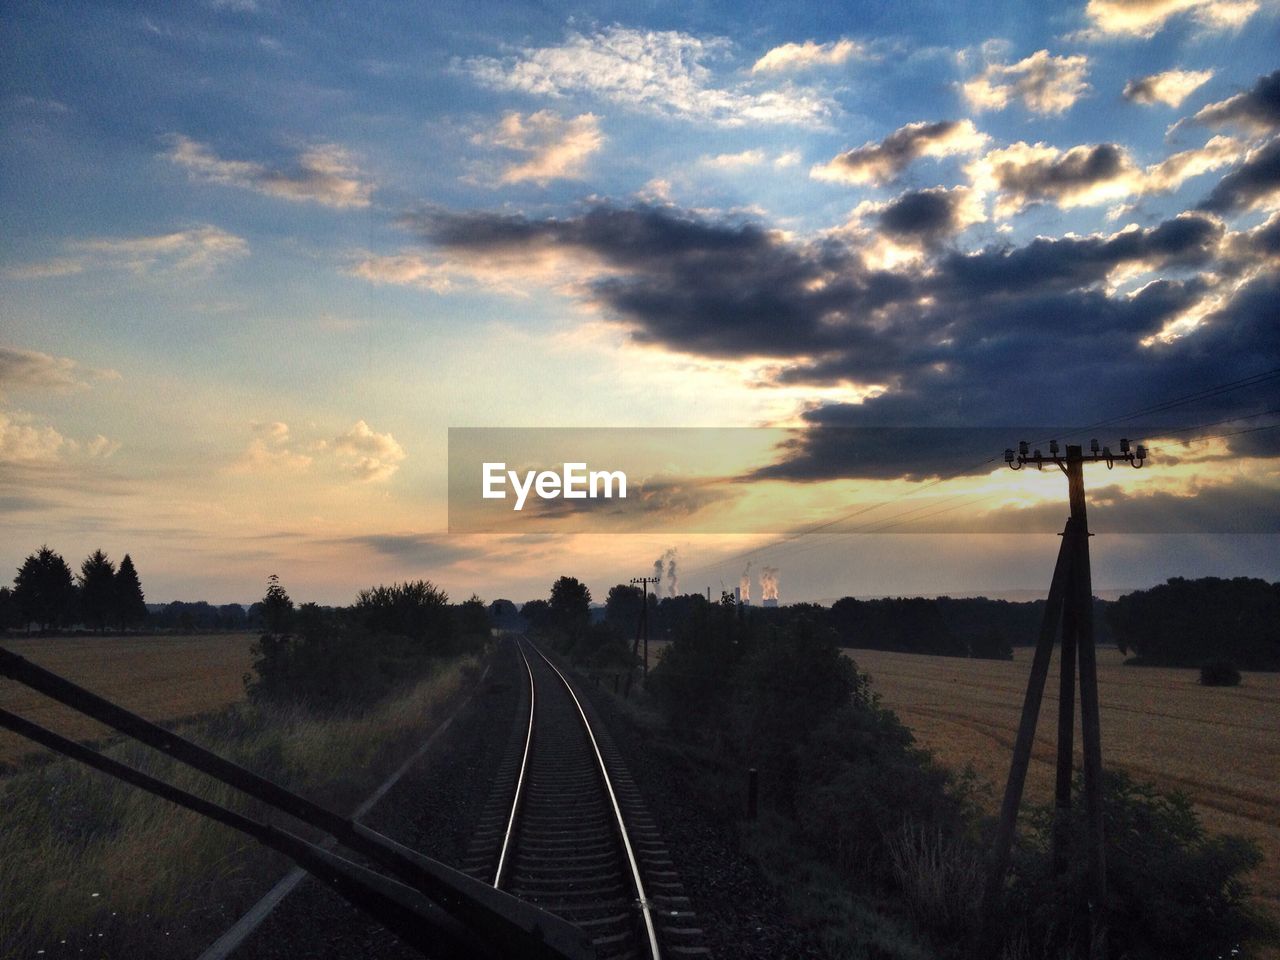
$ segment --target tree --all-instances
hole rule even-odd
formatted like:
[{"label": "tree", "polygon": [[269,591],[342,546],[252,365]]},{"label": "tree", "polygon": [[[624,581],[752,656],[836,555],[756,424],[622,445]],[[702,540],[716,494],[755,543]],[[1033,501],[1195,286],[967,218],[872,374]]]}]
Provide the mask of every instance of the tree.
[{"label": "tree", "polygon": [[81,572],[77,578],[80,590],[80,611],[84,624],[104,632],[113,613],[116,567],[101,549],[97,549],[82,562]]},{"label": "tree", "polygon": [[17,606],[14,600],[12,591],[7,587],[0,587],[0,631],[4,631],[17,626],[19,618]]},{"label": "tree", "polygon": [[76,588],[71,569],[60,555],[44,545],[38,552],[27,557],[16,575],[13,599],[25,624],[37,623],[43,632],[70,620],[77,600]]},{"label": "tree", "polygon": [[126,554],[121,561],[114,579],[114,617],[122,630],[146,620],[148,613],[140,580],[130,555]]},{"label": "tree", "polygon": [[551,626],[551,612],[550,605],[546,600],[536,599],[524,603],[520,609],[520,615],[528,631],[536,633],[543,633]]},{"label": "tree", "polygon": [[273,574],[268,577],[268,587],[262,602],[264,623],[267,633],[274,635],[283,635],[289,632],[294,608],[294,604],[281,584],[277,575]]},{"label": "tree", "polygon": [[1107,616],[1117,645],[1123,654],[1132,650],[1143,663],[1195,667],[1210,657],[1225,657],[1235,662],[1240,669],[1271,670],[1280,668],[1280,585],[1245,577],[1226,579],[1210,577],[1192,580],[1172,578],[1162,585],[1125,595],[1107,608]]},{"label": "tree", "polygon": [[564,633],[570,639],[576,639],[584,633],[589,622],[591,595],[587,586],[575,578],[562,575],[552,586],[550,601],[550,613],[553,626]]},{"label": "tree", "polygon": [[354,610],[367,628],[373,631],[407,637],[420,642],[430,642],[443,650],[453,637],[453,626],[448,604],[448,594],[426,579],[388,586],[380,585],[360,592]]},{"label": "tree", "polygon": [[489,610],[478,595],[474,594],[458,608],[458,624],[460,634],[465,637],[488,639],[492,626]]},{"label": "tree", "polygon": [[608,591],[605,607],[605,618],[608,623],[627,631],[634,632],[641,612],[643,602],[640,587],[624,584],[617,584]]}]

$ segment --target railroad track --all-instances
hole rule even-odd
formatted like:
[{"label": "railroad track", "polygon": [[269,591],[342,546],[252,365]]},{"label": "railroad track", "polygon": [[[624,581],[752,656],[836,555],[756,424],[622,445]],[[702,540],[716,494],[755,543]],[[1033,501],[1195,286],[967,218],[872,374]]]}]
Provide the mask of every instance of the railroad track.
[{"label": "railroad track", "polygon": [[613,742],[564,674],[527,639],[512,641],[523,684],[510,744],[489,798],[481,814],[463,869],[468,873],[577,924],[588,933],[599,957],[611,960],[704,957],[709,955],[667,850]]}]

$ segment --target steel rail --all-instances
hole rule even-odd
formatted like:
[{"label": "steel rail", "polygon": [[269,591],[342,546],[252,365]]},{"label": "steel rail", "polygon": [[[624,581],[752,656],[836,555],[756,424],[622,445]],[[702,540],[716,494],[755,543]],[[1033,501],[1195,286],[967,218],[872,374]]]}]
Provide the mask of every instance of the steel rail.
[{"label": "steel rail", "polygon": [[531,666],[519,641],[515,641],[517,649],[520,653],[528,676],[530,697],[527,732],[521,762],[510,813],[493,882],[494,888],[500,888],[513,841],[518,814],[522,805],[526,774],[531,750],[534,728],[536,696],[536,687]]},{"label": "steel rail", "polygon": [[533,650],[546,662],[561,680],[573,701],[588,737],[607,793],[631,874],[632,880],[644,921],[651,960],[661,960],[661,954],[650,906],[645,891],[637,860],[631,843],[624,818],[604,759],[585,711],[571,684],[561,671],[534,645]]}]

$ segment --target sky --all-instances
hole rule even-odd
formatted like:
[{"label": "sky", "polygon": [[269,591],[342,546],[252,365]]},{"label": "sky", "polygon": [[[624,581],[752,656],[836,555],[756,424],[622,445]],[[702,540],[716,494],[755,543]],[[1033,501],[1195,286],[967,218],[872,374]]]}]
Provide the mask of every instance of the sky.
[{"label": "sky", "polygon": [[[889,594],[992,594],[1042,590],[1051,570],[1066,486],[1058,474],[1004,470],[1000,449],[1049,424],[1073,442],[1141,435],[1153,448],[1144,470],[1090,468],[1095,587],[1104,592],[1197,575],[1280,577],[1280,443],[1280,63],[1280,5],[1272,0],[1070,0],[1060,3],[453,3],[15,3],[0,28],[0,570],[47,542],[75,565],[92,549],[133,556],[150,600],[253,601],[276,572],[297,599],[343,604],[370,583],[427,576],[457,597],[541,597],[558,574],[581,576],[598,596],[674,550],[681,591],[735,586],[747,563],[778,570],[783,601]],[[605,532],[449,532],[449,428],[762,428],[786,439],[696,476],[655,454],[636,482],[702,496],[646,499],[688,520]],[[766,530],[715,523],[731,510],[769,517]],[[895,428],[898,445],[852,443],[869,429]],[[1050,519],[1038,532],[998,533],[1032,514]],[[950,439],[920,450],[921,427]]]}]

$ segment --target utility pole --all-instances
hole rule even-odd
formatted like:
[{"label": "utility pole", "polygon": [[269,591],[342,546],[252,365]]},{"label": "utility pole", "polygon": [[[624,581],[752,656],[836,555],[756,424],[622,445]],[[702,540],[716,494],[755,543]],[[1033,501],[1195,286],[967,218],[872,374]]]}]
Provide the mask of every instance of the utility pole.
[{"label": "utility pole", "polygon": [[1102,810],[1102,762],[1088,528],[1083,473],[1085,463],[1105,463],[1109,470],[1119,461],[1141,469],[1148,453],[1142,443],[1131,449],[1129,440],[1121,439],[1119,455],[1092,439],[1088,455],[1081,446],[1067,446],[1062,457],[1057,441],[1051,441],[1047,458],[1037,449],[1030,453],[1026,440],[1021,442],[1017,453],[1007,448],[1003,459],[1014,471],[1032,465],[1043,471],[1045,463],[1059,467],[1067,477],[1070,509],[1051,583],[1033,660],[981,902],[978,928],[972,950],[973,960],[987,960],[993,953],[993,917],[1003,886],[1055,637],[1060,626],[1062,631],[1052,863],[1059,874],[1067,867],[1072,774],[1076,673],[1078,660],[1086,812],[1088,825],[1089,891],[1092,917],[1091,956],[1096,960],[1106,956],[1106,876]]},{"label": "utility pole", "polygon": [[631,579],[630,584],[642,586],[642,603],[638,634],[633,649],[633,658],[636,654],[642,638],[643,640],[643,677],[647,687],[648,664],[649,660],[648,649],[647,591],[650,584],[657,585],[660,581],[658,577],[643,577]]}]

